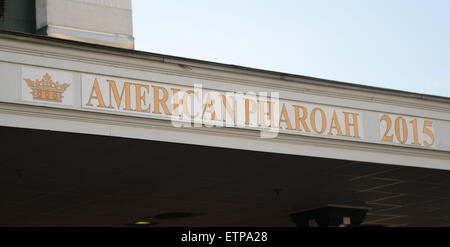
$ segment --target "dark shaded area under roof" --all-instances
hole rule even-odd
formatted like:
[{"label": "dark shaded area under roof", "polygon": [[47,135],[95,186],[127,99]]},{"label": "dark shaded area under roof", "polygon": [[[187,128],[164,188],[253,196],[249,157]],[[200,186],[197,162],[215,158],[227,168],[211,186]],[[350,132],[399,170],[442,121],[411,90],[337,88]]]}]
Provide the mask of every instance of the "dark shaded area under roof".
[{"label": "dark shaded area under roof", "polygon": [[[9,143],[2,148],[2,159],[0,163],[0,226],[125,226],[139,220],[156,222],[158,226],[295,226],[289,214],[293,212],[333,204],[371,207],[363,224],[368,225],[399,226],[450,226],[450,171],[379,164],[251,151],[93,135],[4,127],[0,127],[0,134]],[[170,218],[157,215],[177,215],[181,213],[189,217]]]}]

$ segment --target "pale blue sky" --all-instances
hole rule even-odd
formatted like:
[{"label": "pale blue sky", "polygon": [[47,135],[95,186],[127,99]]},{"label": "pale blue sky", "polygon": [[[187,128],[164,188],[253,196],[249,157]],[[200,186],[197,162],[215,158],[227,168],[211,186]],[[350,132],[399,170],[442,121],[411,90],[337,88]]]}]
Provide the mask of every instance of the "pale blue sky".
[{"label": "pale blue sky", "polygon": [[295,1],[233,0],[166,0],[162,1],[144,0],[133,0],[133,24],[136,48],[138,50],[262,69],[400,90],[450,97],[450,0],[299,0]]}]

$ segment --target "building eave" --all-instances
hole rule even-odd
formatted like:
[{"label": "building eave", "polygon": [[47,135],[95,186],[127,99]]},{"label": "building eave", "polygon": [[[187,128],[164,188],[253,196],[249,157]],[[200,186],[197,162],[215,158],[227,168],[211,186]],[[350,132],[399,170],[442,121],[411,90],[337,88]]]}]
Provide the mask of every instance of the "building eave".
[{"label": "building eave", "polygon": [[76,49],[92,52],[110,54],[138,59],[148,60],[171,64],[175,64],[184,67],[193,67],[218,71],[225,72],[242,74],[252,76],[282,80],[286,81],[306,83],[313,85],[366,92],[371,93],[423,100],[433,102],[450,103],[450,97],[431,95],[378,87],[363,85],[352,83],[293,74],[260,69],[230,64],[226,64],[215,62],[169,55],[107,46],[103,45],[82,42],[32,34],[4,30],[0,30],[0,38],[25,42],[30,42],[37,43],[65,48]]}]

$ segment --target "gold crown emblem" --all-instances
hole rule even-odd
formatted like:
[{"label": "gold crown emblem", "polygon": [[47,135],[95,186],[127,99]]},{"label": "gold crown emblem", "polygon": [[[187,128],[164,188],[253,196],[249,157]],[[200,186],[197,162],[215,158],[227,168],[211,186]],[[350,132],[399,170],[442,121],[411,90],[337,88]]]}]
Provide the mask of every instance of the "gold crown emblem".
[{"label": "gold crown emblem", "polygon": [[63,94],[66,89],[71,85],[66,83],[60,85],[59,82],[53,82],[50,75],[47,72],[41,80],[37,80],[33,81],[29,79],[24,79],[28,86],[32,91],[33,99],[38,100],[54,102],[62,102]]}]

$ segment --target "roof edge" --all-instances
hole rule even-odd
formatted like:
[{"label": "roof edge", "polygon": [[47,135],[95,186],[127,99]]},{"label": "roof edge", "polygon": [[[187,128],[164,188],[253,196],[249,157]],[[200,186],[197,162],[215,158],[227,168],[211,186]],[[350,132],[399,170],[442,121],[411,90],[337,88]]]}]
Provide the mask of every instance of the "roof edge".
[{"label": "roof edge", "polygon": [[77,46],[78,50],[81,47],[87,51],[100,52],[108,52],[108,54],[120,55],[140,59],[150,60],[180,65],[194,66],[200,68],[218,70],[231,73],[237,73],[254,76],[297,82],[307,83],[313,85],[363,91],[365,92],[378,93],[386,95],[404,97],[423,100],[445,103],[450,103],[450,97],[418,93],[386,88],[364,85],[353,83],[294,74],[267,70],[237,65],[220,63],[216,62],[202,60],[155,53],[145,51],[133,50],[83,42],[63,39],[52,37],[20,32],[5,30],[0,30],[0,38],[4,38],[25,41],[37,41],[41,43],[57,45],[61,47],[70,47]]}]

